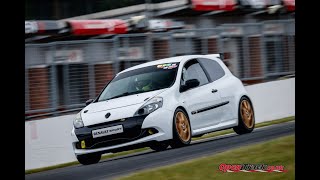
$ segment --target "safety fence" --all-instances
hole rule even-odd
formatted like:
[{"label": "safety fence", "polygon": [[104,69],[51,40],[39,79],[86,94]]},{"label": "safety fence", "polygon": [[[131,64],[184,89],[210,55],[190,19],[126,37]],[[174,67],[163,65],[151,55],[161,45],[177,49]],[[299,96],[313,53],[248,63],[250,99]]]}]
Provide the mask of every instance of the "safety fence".
[{"label": "safety fence", "polygon": [[25,113],[26,119],[45,115],[50,116],[81,109],[85,105],[85,101],[96,96],[115,74],[129,67],[146,62],[168,57],[193,54],[206,54],[223,53],[225,63],[235,76],[239,77],[244,83],[249,84],[264,82],[295,73],[295,20],[279,20],[275,21],[266,21],[259,23],[225,24],[212,29],[191,29],[175,30],[166,32],[117,35],[109,39],[97,39],[70,41],[60,41],[42,44],[25,44]]}]

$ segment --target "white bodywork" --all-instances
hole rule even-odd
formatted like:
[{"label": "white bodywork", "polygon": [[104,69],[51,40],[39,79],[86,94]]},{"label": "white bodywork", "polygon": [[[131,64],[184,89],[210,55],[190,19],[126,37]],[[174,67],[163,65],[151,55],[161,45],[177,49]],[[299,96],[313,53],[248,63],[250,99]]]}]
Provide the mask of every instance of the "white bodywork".
[{"label": "white bodywork", "polygon": [[[174,83],[170,88],[117,98],[107,101],[93,103],[84,108],[81,112],[82,119],[85,126],[131,117],[145,103],[145,99],[157,96],[163,98],[163,106],[148,115],[143,122],[142,128],[155,128],[160,132],[131,142],[101,148],[93,149],[74,149],[76,155],[91,153],[109,150],[117,148],[153,140],[160,141],[171,139],[173,138],[173,119],[175,110],[179,107],[185,109],[188,115],[190,122],[193,136],[233,127],[238,125],[238,111],[240,98],[243,96],[250,98],[240,80],[234,76],[220,59],[217,53],[212,55],[193,55],[173,57],[146,63],[126,69],[120,73],[144,67],[163,63],[180,62],[177,73],[176,79]],[[182,69],[185,63],[190,60],[198,58],[204,58],[213,60],[219,63],[225,72],[223,77],[215,81],[189,90],[181,93],[179,92]],[[224,102],[228,102],[227,104],[217,108],[200,113],[192,114],[193,111]],[[73,144],[78,141],[73,128],[72,133]],[[112,115],[107,119],[104,117],[107,111]],[[210,92],[214,89],[218,91],[215,93]],[[86,110],[91,113],[83,113]]]}]

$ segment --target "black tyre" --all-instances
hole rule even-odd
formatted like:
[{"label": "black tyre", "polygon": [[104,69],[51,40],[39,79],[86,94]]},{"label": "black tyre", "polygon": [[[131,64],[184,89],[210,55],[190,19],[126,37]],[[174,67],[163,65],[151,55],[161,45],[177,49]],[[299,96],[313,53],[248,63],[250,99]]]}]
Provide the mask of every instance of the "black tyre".
[{"label": "black tyre", "polygon": [[94,164],[99,162],[101,158],[101,154],[87,154],[85,155],[79,155],[78,154],[77,159],[79,162],[80,163],[84,165]]},{"label": "black tyre", "polygon": [[255,116],[253,107],[251,102],[248,97],[243,96],[240,100],[239,104],[238,113],[238,126],[234,127],[233,130],[238,134],[244,134],[252,132],[255,126]]},{"label": "black tyre", "polygon": [[184,146],[190,144],[192,136],[191,132],[191,128],[189,119],[186,112],[183,110],[179,108],[175,111],[173,119],[173,138],[170,144],[170,145],[172,148],[176,148]]},{"label": "black tyre", "polygon": [[162,151],[166,150],[169,145],[169,143],[165,141],[161,142],[155,142],[151,144],[150,145],[149,147],[153,150],[158,151]]}]

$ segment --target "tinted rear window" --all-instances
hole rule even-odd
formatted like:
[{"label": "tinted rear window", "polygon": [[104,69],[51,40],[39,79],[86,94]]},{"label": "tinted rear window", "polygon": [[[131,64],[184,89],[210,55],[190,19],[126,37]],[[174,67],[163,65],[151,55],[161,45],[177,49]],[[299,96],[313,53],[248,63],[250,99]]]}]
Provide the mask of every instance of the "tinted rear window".
[{"label": "tinted rear window", "polygon": [[202,58],[197,59],[201,62],[208,73],[212,81],[214,81],[218,79],[219,79],[225,75],[225,73],[221,66],[220,67],[219,63],[213,60]]}]

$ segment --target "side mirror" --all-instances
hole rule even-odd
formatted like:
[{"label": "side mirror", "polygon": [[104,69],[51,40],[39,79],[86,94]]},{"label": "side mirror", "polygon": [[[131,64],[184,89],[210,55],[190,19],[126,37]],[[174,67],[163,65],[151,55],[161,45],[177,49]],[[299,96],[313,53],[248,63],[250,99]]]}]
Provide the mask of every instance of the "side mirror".
[{"label": "side mirror", "polygon": [[182,92],[195,87],[199,86],[200,83],[198,79],[189,79],[191,80],[187,80],[185,84],[186,85],[181,86],[180,91]]},{"label": "side mirror", "polygon": [[92,103],[93,101],[93,99],[90,99],[85,102],[86,106]]}]

